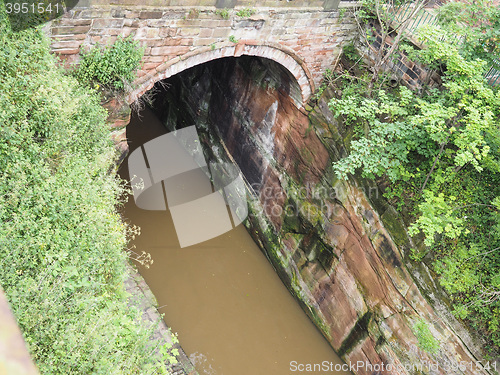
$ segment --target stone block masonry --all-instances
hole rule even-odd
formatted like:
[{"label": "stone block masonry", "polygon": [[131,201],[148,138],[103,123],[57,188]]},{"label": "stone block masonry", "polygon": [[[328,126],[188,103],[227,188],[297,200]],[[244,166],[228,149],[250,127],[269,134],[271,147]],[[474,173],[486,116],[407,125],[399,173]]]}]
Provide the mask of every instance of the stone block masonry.
[{"label": "stone block masonry", "polygon": [[[142,69],[138,74],[137,89],[130,97],[131,102],[152,87],[155,82],[195,65],[217,58],[250,54],[273,59],[287,68],[295,77],[301,86],[303,104],[307,101],[321,81],[324,71],[332,65],[341,50],[341,45],[356,35],[355,21],[345,13],[340,19],[338,10],[325,10],[318,1],[306,5],[302,2],[290,2],[291,6],[284,6],[282,1],[266,1],[266,8],[252,8],[256,12],[248,17],[237,16],[240,5],[228,10],[228,17],[224,18],[216,7],[215,1],[209,2],[208,6],[200,6],[199,2],[178,6],[171,1],[162,6],[155,3],[140,6],[122,1],[113,6],[97,1],[90,1],[89,7],[76,7],[61,18],[52,22],[46,29],[52,41],[52,51],[61,57],[68,66],[78,61],[80,47],[87,48],[97,43],[104,44],[112,43],[119,36],[125,37],[131,35],[145,47]],[[354,2],[342,3],[344,7],[356,6]]]}]

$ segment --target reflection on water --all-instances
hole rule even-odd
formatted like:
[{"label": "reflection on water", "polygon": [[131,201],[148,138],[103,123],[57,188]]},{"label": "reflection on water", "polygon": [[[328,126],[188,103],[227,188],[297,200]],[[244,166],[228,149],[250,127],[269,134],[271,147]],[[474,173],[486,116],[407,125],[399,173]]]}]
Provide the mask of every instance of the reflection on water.
[{"label": "reflection on water", "polygon": [[189,358],[193,364],[198,370],[200,374],[207,375],[216,375],[216,371],[213,368],[205,354],[199,353],[192,353],[189,357]]},{"label": "reflection on water", "polygon": [[[141,227],[141,234],[133,242],[139,252],[144,250],[152,255],[154,262],[150,269],[139,268],[157,298],[166,322],[178,334],[181,344],[196,366],[200,374],[223,375],[287,375],[297,373],[291,371],[290,362],[319,364],[324,361],[338,363],[339,359],[284,286],[270,264],[242,225],[223,235],[200,244],[180,249],[170,213],[166,211],[147,211],[137,208],[130,197],[123,213],[126,220]],[[141,122],[136,118],[129,127],[127,135],[135,146],[164,132],[162,125],[147,110]],[[199,182],[194,181],[185,189],[190,190],[200,184],[207,175],[199,173]],[[318,371],[301,373],[326,374],[348,374],[344,372],[330,372]],[[126,178],[126,172],[123,167],[122,174]]]}]

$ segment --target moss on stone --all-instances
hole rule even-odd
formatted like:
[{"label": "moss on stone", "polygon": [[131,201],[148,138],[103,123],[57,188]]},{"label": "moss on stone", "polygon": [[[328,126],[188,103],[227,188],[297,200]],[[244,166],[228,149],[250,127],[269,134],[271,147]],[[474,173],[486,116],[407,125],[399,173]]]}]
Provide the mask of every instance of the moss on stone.
[{"label": "moss on stone", "polygon": [[302,201],[301,204],[300,209],[299,209],[302,217],[310,223],[315,228],[318,224],[323,222],[323,216],[320,209],[315,205],[307,201]]},{"label": "moss on stone", "polygon": [[327,274],[331,274],[332,270],[339,264],[338,258],[331,247],[326,245],[322,241],[318,243],[318,260]]},{"label": "moss on stone", "polygon": [[408,236],[404,226],[401,221],[400,217],[396,210],[392,206],[388,206],[388,207],[384,213],[381,217],[384,226],[389,232],[392,238],[397,246],[410,246]]}]

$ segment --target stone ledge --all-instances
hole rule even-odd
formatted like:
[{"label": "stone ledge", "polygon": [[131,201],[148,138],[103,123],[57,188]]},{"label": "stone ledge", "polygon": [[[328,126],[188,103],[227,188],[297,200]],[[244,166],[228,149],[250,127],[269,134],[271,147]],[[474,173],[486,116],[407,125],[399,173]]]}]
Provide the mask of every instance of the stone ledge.
[{"label": "stone ledge", "polygon": [[[127,264],[129,275],[125,282],[125,289],[131,296],[129,303],[138,308],[143,312],[142,319],[153,324],[160,321],[153,335],[150,340],[156,344],[173,343],[173,336],[157,309],[158,303],[154,295],[144,279],[133,265]],[[179,350],[179,354],[177,357],[178,363],[172,366],[169,370],[172,375],[199,375],[190,360],[178,342],[173,347]],[[159,361],[162,355],[157,351]]]}]

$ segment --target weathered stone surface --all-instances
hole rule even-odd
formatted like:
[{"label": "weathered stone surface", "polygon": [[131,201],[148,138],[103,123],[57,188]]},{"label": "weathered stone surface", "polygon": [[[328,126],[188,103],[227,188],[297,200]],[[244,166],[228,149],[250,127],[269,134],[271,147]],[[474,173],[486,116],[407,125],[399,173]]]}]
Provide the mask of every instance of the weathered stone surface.
[{"label": "weathered stone surface", "polygon": [[[54,52],[55,52],[59,55],[68,56],[66,55],[72,56],[78,53],[80,49],[76,48],[70,49],[62,48],[64,49],[55,49]],[[68,59],[67,60],[65,60],[69,63],[64,66],[68,65],[67,66],[69,67],[72,61]],[[72,60],[74,60],[73,58]]]},{"label": "weathered stone surface", "polygon": [[[344,37],[333,34],[334,27],[340,28],[338,12],[334,10],[324,11],[321,7],[313,10],[309,4],[298,2],[271,2],[273,9],[259,10],[249,18],[238,17],[232,11],[228,20],[223,19],[213,11],[201,6],[198,0],[195,7],[188,6],[183,0],[174,5],[174,0],[168,2],[160,2],[148,9],[132,4],[124,8],[121,1],[119,9],[93,1],[89,9],[79,9],[70,11],[68,16],[53,22],[49,28],[50,36],[54,39],[53,50],[65,60],[76,61],[70,56],[78,53],[78,49],[57,44],[56,39],[61,36],[79,35],[76,39],[82,41],[82,34],[89,37],[83,39],[85,45],[97,43],[110,44],[120,35],[125,36],[131,35],[146,48],[146,53],[171,59],[179,57],[184,61],[190,56],[207,52],[207,48],[213,49],[216,44],[225,44],[216,48],[217,52],[206,56],[206,61],[223,57],[230,53],[234,44],[229,41],[231,34],[235,40],[245,42],[252,41],[252,45],[268,46],[268,49],[242,48],[237,54],[256,55],[275,60],[292,72],[301,86],[304,104],[322,80],[323,73],[335,59]],[[150,82],[140,86],[132,99],[143,94],[145,90],[168,73],[162,70],[157,70],[150,65],[145,65],[139,76],[149,76]],[[189,59],[190,63],[170,70],[176,72],[194,65],[197,60]],[[354,24],[354,19],[344,16],[342,23]],[[326,18],[330,20],[330,24],[322,25],[320,21]],[[175,48],[158,49],[164,46],[178,46]],[[349,37],[354,36],[354,32],[350,32]]]},{"label": "weathered stone surface", "polygon": [[102,104],[104,108],[106,108],[108,112],[108,116],[107,121],[113,129],[117,130],[125,127],[130,121],[131,111],[130,107],[127,102],[122,99],[115,97],[111,97]]},{"label": "weathered stone surface", "polygon": [[139,18],[142,19],[157,19],[162,18],[163,14],[163,12],[161,11],[141,11],[139,14]]},{"label": "weathered stone surface", "polygon": [[119,155],[119,161],[123,160],[129,152],[126,134],[126,126],[130,123],[131,109],[127,102],[120,98],[114,97],[112,93],[103,93],[104,97],[107,97],[102,104],[104,108],[106,108],[108,112],[108,116],[107,121],[109,125],[113,130],[110,135],[115,145],[115,147]]},{"label": "weathered stone surface", "polygon": [[382,359],[375,349],[375,342],[371,338],[367,338],[360,344],[355,347],[346,357],[347,362],[357,365],[353,369],[358,370],[354,372],[358,375],[387,374],[389,374],[392,372],[381,371],[383,362]]},{"label": "weathered stone surface", "polygon": [[11,375],[38,375],[39,373],[30,356],[25,343],[21,332],[11,311],[7,300],[2,289],[0,287],[0,374]]},{"label": "weathered stone surface", "polygon": [[[347,293],[345,288],[339,287],[338,283],[342,282],[346,286],[348,291],[353,291],[349,282],[354,282],[353,278],[345,280],[341,280],[342,270],[331,277],[315,263],[313,263],[307,267],[302,268],[300,274],[305,284],[308,288],[314,287],[311,294],[318,304],[321,314],[327,319],[331,319],[329,337],[331,337],[331,342],[332,346],[335,350],[339,350],[346,339],[354,328],[358,320],[358,313],[362,311],[364,306],[359,306],[359,312],[356,310],[355,301],[351,301],[351,294]],[[360,295],[356,290],[354,297],[359,299]],[[339,270],[343,267],[337,267]]]}]

